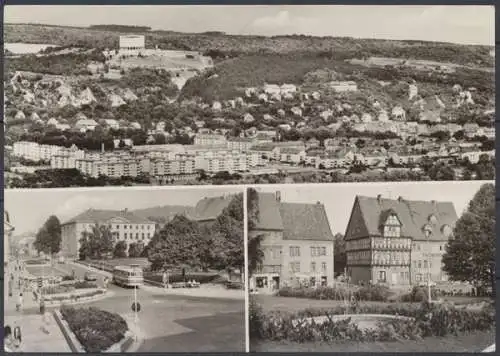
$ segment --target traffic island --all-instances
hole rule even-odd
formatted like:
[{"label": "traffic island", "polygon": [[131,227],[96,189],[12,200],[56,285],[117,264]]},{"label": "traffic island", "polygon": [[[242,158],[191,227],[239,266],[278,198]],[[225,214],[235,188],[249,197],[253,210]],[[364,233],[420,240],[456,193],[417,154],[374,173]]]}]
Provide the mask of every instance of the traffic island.
[{"label": "traffic island", "polygon": [[64,306],[59,310],[54,311],[55,318],[66,340],[72,351],[76,353],[85,352],[95,353],[110,352],[127,352],[134,344],[135,336],[130,330],[127,321],[118,314],[98,309],[93,307],[87,308],[77,308]]}]

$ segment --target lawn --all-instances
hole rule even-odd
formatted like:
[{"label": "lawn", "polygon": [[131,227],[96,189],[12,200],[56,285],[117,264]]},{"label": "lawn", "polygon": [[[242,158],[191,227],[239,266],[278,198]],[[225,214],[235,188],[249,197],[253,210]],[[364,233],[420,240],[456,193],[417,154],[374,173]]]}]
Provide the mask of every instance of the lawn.
[{"label": "lawn", "polygon": [[66,274],[61,271],[61,270],[48,266],[44,266],[43,268],[40,266],[26,266],[26,271],[35,277],[40,277],[45,276],[43,277],[56,276],[63,276]]},{"label": "lawn", "polygon": [[364,343],[356,342],[348,342],[340,344],[316,343],[311,342],[305,343],[296,343],[285,341],[280,342],[274,341],[267,341],[251,342],[250,347],[251,352],[371,352],[430,352],[434,353],[441,352],[458,352],[462,353],[467,352],[480,352],[495,342],[495,329],[486,331],[477,331],[472,333],[455,336],[441,337],[428,337],[419,341],[383,342],[368,342]]}]

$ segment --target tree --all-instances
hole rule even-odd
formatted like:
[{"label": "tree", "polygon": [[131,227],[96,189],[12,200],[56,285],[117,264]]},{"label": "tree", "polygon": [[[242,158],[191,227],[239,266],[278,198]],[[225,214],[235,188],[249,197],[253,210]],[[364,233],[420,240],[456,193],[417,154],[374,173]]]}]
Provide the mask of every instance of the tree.
[{"label": "tree", "polygon": [[258,235],[254,236],[250,233],[257,225],[259,221],[259,196],[257,191],[253,188],[248,188],[247,193],[247,215],[249,236],[248,241],[248,273],[251,275],[262,266],[264,255],[261,245],[262,240],[264,239],[264,235]]},{"label": "tree", "polygon": [[118,241],[118,242],[115,246],[113,252],[113,257],[118,258],[122,258],[127,257],[127,245],[125,241]]},{"label": "tree", "polygon": [[85,258],[89,257],[93,259],[101,259],[109,254],[113,252],[114,243],[114,239],[112,233],[110,229],[107,225],[101,225],[95,224],[91,229],[91,231],[86,231],[82,232],[81,247],[85,244],[86,245],[82,250],[80,254],[85,256]]},{"label": "tree", "polygon": [[449,276],[451,280],[472,282],[475,287],[481,290],[491,288],[495,292],[495,194],[495,188],[494,184],[483,184],[470,202],[468,208],[456,223],[453,239],[450,240],[446,246],[446,250],[442,260],[444,265],[443,269]]},{"label": "tree", "polygon": [[134,243],[136,242],[132,243],[131,243],[128,248],[128,257],[134,258],[136,257],[140,257],[143,251],[144,247],[139,243]]},{"label": "tree", "polygon": [[35,247],[38,252],[43,252],[49,254],[55,254],[60,251],[61,243],[61,227],[59,219],[56,216],[52,215],[47,220],[37,234],[34,244]]},{"label": "tree", "polygon": [[344,236],[338,232],[334,238],[334,272],[336,276],[344,272],[345,268],[347,264],[347,258],[346,253]]},{"label": "tree", "polygon": [[185,265],[192,267],[197,267],[201,266],[199,258],[199,246],[202,239],[200,229],[197,223],[182,215],[177,215],[169,223],[165,225],[163,229],[151,239],[148,245],[148,259],[151,263],[151,269],[158,270]]}]

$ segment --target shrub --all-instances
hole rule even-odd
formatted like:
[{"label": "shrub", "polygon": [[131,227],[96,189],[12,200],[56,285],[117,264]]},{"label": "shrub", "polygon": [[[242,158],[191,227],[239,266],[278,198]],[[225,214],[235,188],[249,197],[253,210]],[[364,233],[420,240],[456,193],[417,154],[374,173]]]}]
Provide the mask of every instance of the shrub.
[{"label": "shrub", "polygon": [[391,293],[388,287],[380,285],[372,285],[370,286],[365,286],[360,288],[355,294],[356,298],[359,300],[370,301],[380,301],[384,302],[387,301]]},{"label": "shrub", "polygon": [[61,310],[62,317],[67,321],[69,326],[86,351],[94,353],[102,352],[121,340],[123,339],[128,329],[126,321],[120,315],[102,310],[93,307],[87,308],[75,308],[63,306]]},{"label": "shrub", "polygon": [[75,277],[71,275],[65,275],[62,277],[62,281],[70,281],[75,280]]},{"label": "shrub", "polygon": [[[272,312],[268,314],[264,314],[258,305],[251,301],[249,313],[250,321],[250,336],[255,339],[286,340],[298,342],[317,341],[340,341],[344,340],[365,341],[376,341],[415,340],[430,336],[443,336],[481,330],[487,330],[495,326],[495,309],[488,305],[479,311],[472,311],[444,304],[394,304],[383,306],[374,306],[360,305],[361,313],[372,314],[387,314],[411,317],[411,319],[394,319],[378,322],[376,328],[361,330],[349,319],[338,320],[334,321],[332,316],[345,313],[345,307],[339,307],[332,309],[310,309],[295,313],[288,313]],[[325,323],[306,322],[305,318],[310,318],[316,316],[328,316]]]},{"label": "shrub", "polygon": [[357,300],[368,301],[387,301],[391,293],[388,287],[377,285],[374,286],[366,286],[354,291],[347,288],[338,286],[332,287],[307,288],[301,287],[297,288],[287,287],[282,288],[277,292],[277,296],[326,300],[350,300],[353,295]]},{"label": "shrub", "polygon": [[[428,288],[419,286],[415,286],[410,293],[402,295],[399,299],[403,302],[421,302],[428,301]],[[439,291],[433,288],[431,290],[431,296],[433,300],[437,299],[440,295]]]},{"label": "shrub", "polygon": [[79,289],[96,288],[98,288],[98,287],[97,283],[93,282],[85,281],[74,281],[76,282],[72,285],[75,289]]}]

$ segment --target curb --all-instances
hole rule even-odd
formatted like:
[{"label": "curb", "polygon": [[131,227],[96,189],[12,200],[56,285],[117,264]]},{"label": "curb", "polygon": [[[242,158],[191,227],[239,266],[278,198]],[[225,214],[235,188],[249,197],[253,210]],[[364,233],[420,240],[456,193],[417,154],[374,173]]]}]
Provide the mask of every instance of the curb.
[{"label": "curb", "polygon": [[69,327],[67,323],[63,318],[59,310],[54,310],[53,313],[55,319],[60,329],[70,348],[73,353],[86,353],[83,347]]},{"label": "curb", "polygon": [[59,301],[53,303],[48,301],[49,300],[45,300],[45,303],[46,307],[59,307],[63,305],[75,305],[92,302],[101,300],[110,297],[114,295],[114,292],[108,291],[107,292],[94,296],[96,297],[79,298],[79,300],[74,302],[73,303],[69,297],[67,300]]},{"label": "curb", "polygon": [[183,293],[184,289],[173,289],[171,288],[165,289],[162,287],[157,287],[153,285],[147,285],[145,282],[145,286],[156,289],[157,292],[163,292],[164,295],[184,296],[189,297],[202,298],[230,300],[245,300],[245,295],[243,290],[241,294],[235,295],[234,294],[230,295],[213,294],[211,295],[201,294],[197,294]]}]

